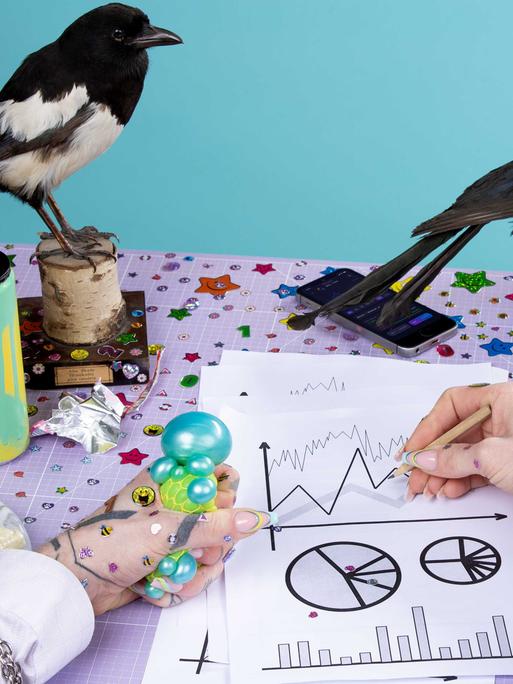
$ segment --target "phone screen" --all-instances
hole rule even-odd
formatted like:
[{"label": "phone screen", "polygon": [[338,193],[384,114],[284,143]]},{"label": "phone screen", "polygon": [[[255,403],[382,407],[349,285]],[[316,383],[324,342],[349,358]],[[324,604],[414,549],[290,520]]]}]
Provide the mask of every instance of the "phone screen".
[{"label": "phone screen", "polygon": [[[369,302],[345,307],[337,312],[341,316],[374,333],[401,346],[414,347],[437,335],[456,327],[456,323],[452,319],[415,301],[407,315],[397,320],[391,325],[387,327],[377,326],[377,321],[384,304],[396,294],[390,289]],[[341,268],[330,274],[298,288],[297,294],[320,305],[325,304],[363,280],[363,275],[350,269]]]}]

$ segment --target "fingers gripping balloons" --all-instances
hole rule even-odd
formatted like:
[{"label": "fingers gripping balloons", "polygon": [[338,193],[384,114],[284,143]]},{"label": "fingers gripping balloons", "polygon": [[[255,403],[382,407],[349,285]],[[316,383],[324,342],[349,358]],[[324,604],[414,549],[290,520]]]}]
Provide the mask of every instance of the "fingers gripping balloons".
[{"label": "fingers gripping balloons", "polygon": [[[215,500],[217,492],[217,482],[214,472],[216,466],[225,461],[231,451],[232,443],[230,432],[224,423],[213,415],[203,412],[192,412],[178,416],[168,423],[161,437],[161,443],[164,456],[156,460],[149,469],[152,479],[160,488],[160,495],[165,508],[189,514],[216,511]],[[156,570],[147,576],[145,591],[149,597],[157,599],[163,597],[164,591],[152,585],[153,580],[166,576],[175,584],[184,584],[194,577],[197,567],[196,559],[186,550],[182,549],[166,556],[161,560]]]}]

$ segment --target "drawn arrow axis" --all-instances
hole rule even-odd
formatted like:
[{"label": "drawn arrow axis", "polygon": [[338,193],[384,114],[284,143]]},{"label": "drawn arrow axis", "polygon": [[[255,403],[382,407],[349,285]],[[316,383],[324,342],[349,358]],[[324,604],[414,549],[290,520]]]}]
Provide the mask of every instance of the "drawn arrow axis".
[{"label": "drawn arrow axis", "polygon": [[302,528],[321,527],[363,525],[392,524],[427,522],[457,521],[462,520],[491,519],[502,520],[508,517],[506,514],[496,513],[491,515],[433,518],[408,519],[396,520],[353,521],[348,522],[334,523],[305,524],[287,525],[276,525],[275,528],[286,529]]}]

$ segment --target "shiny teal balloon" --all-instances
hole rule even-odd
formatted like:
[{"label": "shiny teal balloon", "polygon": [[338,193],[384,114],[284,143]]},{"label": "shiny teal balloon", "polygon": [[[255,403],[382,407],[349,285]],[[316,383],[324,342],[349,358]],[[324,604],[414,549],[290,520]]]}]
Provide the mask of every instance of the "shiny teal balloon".
[{"label": "shiny teal balloon", "polygon": [[168,479],[169,479],[171,471],[176,465],[176,461],[168,456],[164,456],[153,462],[149,469],[150,475],[154,482],[160,485]]},{"label": "shiny teal balloon", "polygon": [[175,572],[177,568],[177,561],[170,556],[165,556],[160,562],[158,566],[158,570],[164,575],[169,576]]},{"label": "shiny teal balloon", "polygon": [[191,580],[195,576],[197,568],[197,563],[193,556],[188,553],[186,553],[178,559],[176,571],[169,578],[174,584],[183,584]]},{"label": "shiny teal balloon", "polygon": [[186,471],[184,467],[180,465],[175,465],[170,471],[170,477],[174,480],[178,480],[183,478],[187,474]]},{"label": "shiny teal balloon", "polygon": [[200,476],[206,476],[211,474],[214,472],[215,466],[214,462],[210,458],[206,456],[197,456],[192,458],[186,463],[185,469],[188,474]]},{"label": "shiny teal balloon", "polygon": [[217,490],[216,484],[211,479],[204,477],[198,477],[190,483],[187,489],[187,496],[192,502],[200,505],[205,504],[212,500],[216,496]]},{"label": "shiny teal balloon", "polygon": [[192,458],[198,456],[207,456],[217,465],[225,461],[231,451],[232,441],[229,430],[221,420],[210,414],[203,412],[190,412],[178,416],[169,422],[164,431],[161,438],[162,449],[165,455],[173,458],[184,466]]},{"label": "shiny teal balloon", "polygon": [[155,599],[159,599],[163,597],[165,592],[161,589],[152,586],[150,582],[146,582],[145,589],[145,594],[149,597]]},{"label": "shiny teal balloon", "polygon": [[190,483],[187,489],[187,496],[194,504],[205,504],[212,500],[216,496],[217,490],[216,484],[211,480],[205,477],[199,477]]}]

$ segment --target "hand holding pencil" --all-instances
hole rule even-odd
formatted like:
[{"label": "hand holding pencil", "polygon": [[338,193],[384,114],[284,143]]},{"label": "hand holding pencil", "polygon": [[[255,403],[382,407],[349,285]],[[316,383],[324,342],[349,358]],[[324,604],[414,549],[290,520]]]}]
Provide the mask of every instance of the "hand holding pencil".
[{"label": "hand holding pencil", "polygon": [[[476,488],[491,484],[513,494],[513,384],[502,383],[483,387],[455,387],[444,392],[430,413],[420,422],[397,459],[401,461],[404,452],[409,452],[406,463],[414,467],[409,478],[406,500],[411,500],[418,494],[423,494],[427,498],[439,497],[456,498]],[[488,416],[487,406],[491,411]]]}]

